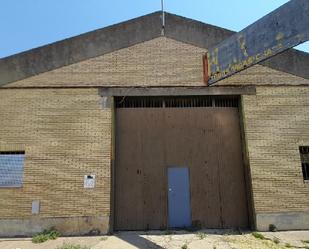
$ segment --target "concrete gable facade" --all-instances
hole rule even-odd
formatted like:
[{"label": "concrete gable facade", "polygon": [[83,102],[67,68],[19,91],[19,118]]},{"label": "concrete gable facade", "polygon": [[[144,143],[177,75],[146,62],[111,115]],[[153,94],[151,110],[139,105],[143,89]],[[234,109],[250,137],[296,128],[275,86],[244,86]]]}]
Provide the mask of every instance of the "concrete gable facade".
[{"label": "concrete gable facade", "polygon": [[[202,57],[208,50],[169,38],[163,36],[149,41],[144,42],[103,55],[66,66],[18,81],[5,85],[5,87],[88,87],[133,87],[170,86],[205,86],[203,80]],[[239,73],[221,81],[216,85],[230,85],[234,86],[241,85],[300,85],[309,84],[309,80],[287,73],[270,68],[266,66],[256,65]]]}]

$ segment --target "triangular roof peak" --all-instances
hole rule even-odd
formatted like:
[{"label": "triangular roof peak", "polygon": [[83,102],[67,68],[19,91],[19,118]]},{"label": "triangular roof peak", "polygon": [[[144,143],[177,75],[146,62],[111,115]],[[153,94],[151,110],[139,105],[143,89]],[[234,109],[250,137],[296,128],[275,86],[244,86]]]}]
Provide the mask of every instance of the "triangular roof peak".
[{"label": "triangular roof peak", "polygon": [[[162,36],[161,31],[161,12],[158,11],[150,14],[86,33],[70,38],[4,58],[0,60],[0,86],[12,82],[27,78],[38,74],[108,53],[146,41]],[[164,36],[183,42],[207,49],[208,48],[217,44],[235,32],[169,13],[165,13],[166,20]],[[305,78],[309,79],[309,54],[293,49],[274,57],[262,63],[267,66]]]}]

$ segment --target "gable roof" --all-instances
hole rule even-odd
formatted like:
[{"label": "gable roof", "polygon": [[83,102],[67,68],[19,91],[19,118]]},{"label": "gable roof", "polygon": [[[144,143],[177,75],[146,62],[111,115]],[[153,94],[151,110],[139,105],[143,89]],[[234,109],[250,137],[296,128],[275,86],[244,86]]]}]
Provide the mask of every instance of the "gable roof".
[{"label": "gable roof", "polygon": [[[45,72],[95,57],[153,39],[161,36],[161,12],[156,12],[117,24],[83,34],[44,46],[4,58],[0,60],[0,85],[6,84],[30,77]],[[194,45],[206,49],[217,44],[235,32],[221,28],[194,20],[168,13],[166,13],[166,17],[165,36],[172,39]],[[309,54],[293,49],[291,49],[261,63],[262,64],[271,68],[309,79]]]}]

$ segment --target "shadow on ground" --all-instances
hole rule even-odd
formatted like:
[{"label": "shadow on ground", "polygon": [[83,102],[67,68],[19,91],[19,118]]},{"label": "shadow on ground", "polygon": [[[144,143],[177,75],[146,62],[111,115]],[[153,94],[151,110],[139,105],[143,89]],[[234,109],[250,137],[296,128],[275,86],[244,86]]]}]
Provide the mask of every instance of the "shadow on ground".
[{"label": "shadow on ground", "polygon": [[[192,231],[179,230],[175,230],[171,231],[167,230],[168,231],[131,231],[115,232],[113,235],[118,238],[127,243],[137,248],[158,249],[164,249],[168,246],[171,241],[171,236],[177,235],[179,236],[192,234]],[[220,235],[233,235],[248,234],[252,232],[248,230],[221,229],[207,229],[209,230],[204,230],[194,231],[195,234]],[[159,245],[147,238],[149,236],[153,237],[160,237],[160,243],[166,246]]]},{"label": "shadow on ground", "polygon": [[[118,232],[114,234],[113,235],[129,244],[138,248],[157,249],[164,249],[164,248],[148,239],[142,236],[142,235],[158,235],[160,234],[156,232],[157,233],[152,232],[151,234],[150,233],[142,232]],[[161,234],[160,235],[165,234],[161,232]]]}]

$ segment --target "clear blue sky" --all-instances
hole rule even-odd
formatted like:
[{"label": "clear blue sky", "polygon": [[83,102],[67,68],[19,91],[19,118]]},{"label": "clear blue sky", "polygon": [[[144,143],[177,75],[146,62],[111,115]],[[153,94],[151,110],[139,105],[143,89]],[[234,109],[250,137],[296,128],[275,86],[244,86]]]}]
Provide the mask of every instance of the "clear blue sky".
[{"label": "clear blue sky", "polygon": [[[1,0],[0,17],[0,58],[43,45],[67,38],[76,35],[123,21],[159,10],[161,5],[159,0]],[[180,0],[165,0],[166,11],[208,23],[237,31],[242,29],[256,20],[288,1],[286,0]],[[309,52],[309,43],[305,44],[297,48]]]}]

